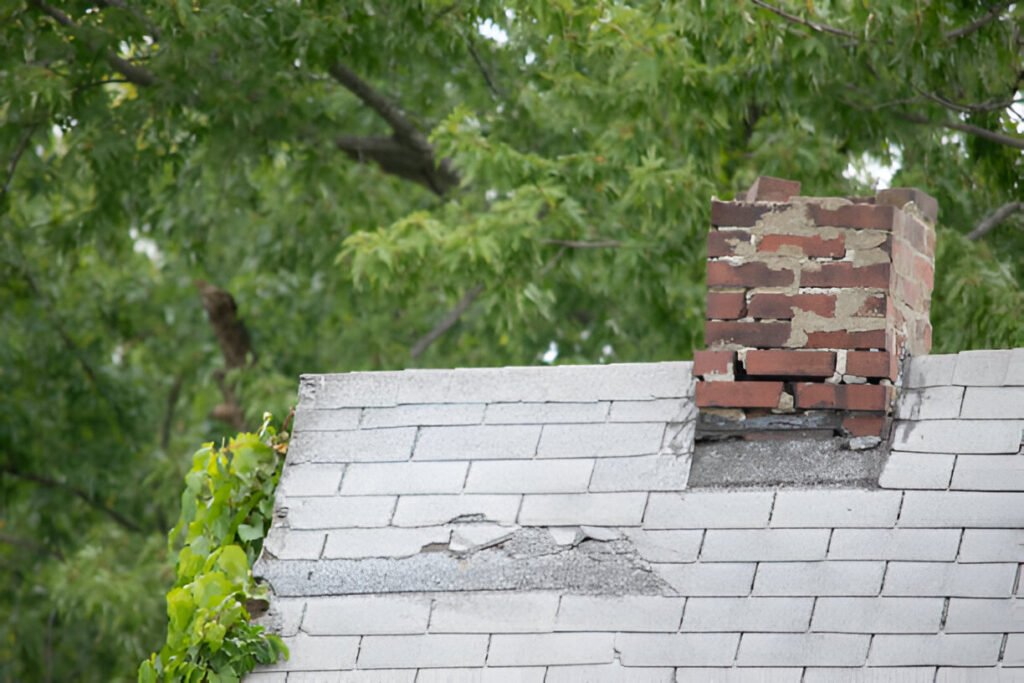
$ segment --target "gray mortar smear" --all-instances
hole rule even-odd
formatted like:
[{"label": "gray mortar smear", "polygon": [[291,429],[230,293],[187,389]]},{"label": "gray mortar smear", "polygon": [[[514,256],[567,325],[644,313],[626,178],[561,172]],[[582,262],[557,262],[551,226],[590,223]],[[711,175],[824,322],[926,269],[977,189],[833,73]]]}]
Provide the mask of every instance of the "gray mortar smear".
[{"label": "gray mortar smear", "polygon": [[675,591],[651,569],[628,540],[597,541],[590,539],[569,547],[557,545],[547,531],[541,528],[522,528],[501,544],[461,556],[446,551],[424,552],[407,558],[374,558],[350,560],[280,560],[262,556],[254,568],[254,575],[270,583],[275,595],[281,597],[300,597],[357,594],[447,591],[556,590],[568,593],[602,595],[674,595]]},{"label": "gray mortar smear", "polygon": [[814,486],[877,488],[879,478],[888,450],[884,445],[866,450],[848,450],[846,438],[827,439],[743,441],[735,440],[696,443],[689,479],[688,488],[728,487],[732,488],[753,487],[759,488],[781,486],[805,487]]}]

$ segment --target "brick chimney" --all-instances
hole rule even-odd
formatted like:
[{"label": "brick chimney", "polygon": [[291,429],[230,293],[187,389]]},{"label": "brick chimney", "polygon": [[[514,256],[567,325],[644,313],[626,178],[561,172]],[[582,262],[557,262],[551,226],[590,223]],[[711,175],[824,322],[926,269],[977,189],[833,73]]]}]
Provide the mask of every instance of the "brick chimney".
[{"label": "brick chimney", "polygon": [[884,189],[872,197],[840,198],[800,197],[800,182],[761,176],[740,201],[713,201],[708,239],[706,350],[695,353],[696,396],[703,434],[740,435],[749,438],[838,435],[887,437],[888,417],[903,356],[928,354],[931,346],[930,301],[934,278],[935,221],[938,207],[934,198],[916,189]]}]

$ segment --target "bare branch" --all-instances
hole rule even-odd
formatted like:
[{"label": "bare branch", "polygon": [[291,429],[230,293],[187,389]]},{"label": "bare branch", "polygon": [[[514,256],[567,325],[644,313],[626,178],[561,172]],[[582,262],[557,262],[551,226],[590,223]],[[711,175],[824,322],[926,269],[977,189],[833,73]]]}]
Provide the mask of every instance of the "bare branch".
[{"label": "bare branch", "polygon": [[[416,172],[407,171],[403,172],[390,171],[388,166],[374,158],[369,147],[374,146],[381,149],[380,154],[384,155],[382,138],[361,138],[345,137],[336,141],[339,147],[350,154],[362,154],[378,162],[384,170],[425,185],[439,196],[443,196],[458,184],[458,176],[447,160],[437,161],[432,147],[426,138],[396,105],[343,64],[335,63],[329,67],[329,72],[333,78],[379,115],[393,131],[395,141],[408,150],[405,157],[415,160]],[[358,139],[366,144],[367,148],[357,149],[355,143]],[[393,150],[388,153],[393,155]]]},{"label": "bare branch", "polygon": [[1024,138],[1018,138],[977,126],[961,122],[943,121],[935,121],[919,115],[900,112],[899,117],[914,123],[938,126],[967,133],[996,143],[1024,150]]},{"label": "bare branch", "polygon": [[47,487],[65,491],[78,498],[93,508],[105,514],[127,529],[136,532],[144,531],[139,525],[86,491],[73,485],[38,474],[20,471],[10,466],[0,466],[0,473],[4,473],[19,479]]},{"label": "bare branch", "polygon": [[[107,52],[106,59],[109,65],[116,71],[120,73],[128,80],[134,84],[141,86],[151,86],[156,83],[156,79],[151,72],[126,60],[111,52]],[[60,10],[50,5],[43,0],[30,0],[30,2],[44,13],[52,18],[58,23],[77,32],[79,28],[69,16]],[[98,45],[92,44],[93,49],[99,49]]]},{"label": "bare branch", "polygon": [[424,352],[439,338],[455,325],[466,310],[474,303],[484,290],[483,284],[479,283],[465,293],[453,309],[447,313],[437,325],[415,342],[410,351],[410,355],[414,359],[418,358]]},{"label": "bare branch", "polygon": [[1016,201],[1006,203],[993,211],[984,218],[978,224],[967,236],[968,239],[974,241],[978,240],[996,227],[1014,213],[1020,211],[1024,211],[1024,202]]},{"label": "bare branch", "polygon": [[856,34],[824,24],[811,21],[790,13],[782,9],[761,0],[752,0],[753,4],[773,13],[791,23],[804,26],[817,32],[830,34],[854,40],[858,39]]},{"label": "bare branch", "polygon": [[15,149],[8,164],[7,174],[3,185],[0,189],[0,198],[6,195],[14,176],[18,164],[21,158],[28,147],[30,140],[36,129],[36,126],[30,126],[25,132]]},{"label": "bare branch", "polygon": [[[195,284],[200,293],[207,316],[217,338],[228,370],[242,368],[249,364],[253,354],[248,330],[238,314],[236,302],[230,293],[203,280],[196,280]],[[213,409],[211,416],[232,425],[232,427],[240,431],[245,428],[243,411],[234,386],[228,382],[225,371],[216,371],[214,376],[225,401]]]},{"label": "bare branch", "polygon": [[945,107],[962,113],[987,112],[1007,109],[1013,105],[1021,101],[1012,97],[1007,100],[983,102],[981,103],[959,103],[948,99],[937,93],[931,93],[915,87],[916,90],[925,98]]},{"label": "bare branch", "polygon": [[575,249],[594,249],[617,248],[623,245],[620,241],[611,239],[590,241],[551,239],[544,239],[540,241],[544,244],[555,245]]},{"label": "bare branch", "polygon": [[476,49],[474,42],[469,36],[464,36],[470,54],[482,76],[494,100],[504,100],[504,95],[498,87],[492,77],[489,70]]},{"label": "bare branch", "polygon": [[1015,2],[1008,2],[998,3],[986,14],[977,20],[964,26],[946,33],[945,38],[949,40],[955,40],[975,32],[998,18],[1003,11]]}]

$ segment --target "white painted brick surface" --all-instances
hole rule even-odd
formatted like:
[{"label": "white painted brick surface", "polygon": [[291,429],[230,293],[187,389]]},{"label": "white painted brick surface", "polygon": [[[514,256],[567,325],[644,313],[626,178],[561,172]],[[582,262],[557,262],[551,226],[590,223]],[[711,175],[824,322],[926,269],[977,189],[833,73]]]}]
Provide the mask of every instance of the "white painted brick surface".
[{"label": "white painted brick surface", "polygon": [[537,452],[538,457],[546,458],[602,457],[647,455],[657,454],[660,450],[665,429],[663,421],[658,423],[580,424],[566,424],[544,425]]},{"label": "white painted brick surface", "polygon": [[905,560],[928,561],[953,561],[956,557],[961,535],[960,529],[836,529],[832,535],[828,554],[830,559],[843,560]]},{"label": "white painted brick surface", "polygon": [[594,596],[564,595],[561,600],[557,616],[556,629],[560,631],[595,631],[672,632],[677,631],[682,618],[684,599],[658,596]]},{"label": "white painted brick surface", "polygon": [[640,556],[650,562],[691,562],[696,561],[704,533],[702,530],[652,530],[630,529],[625,532],[628,539],[632,542]]},{"label": "white painted brick surface", "polygon": [[325,533],[321,531],[302,531],[290,530],[284,527],[272,527],[264,544],[264,550],[280,560],[290,560],[315,559],[319,558],[325,542]]},{"label": "white painted brick surface", "polygon": [[963,455],[957,457],[950,488],[958,490],[1013,491],[1024,491],[1024,455],[997,455],[993,456],[973,455]]},{"label": "white painted brick surface", "polygon": [[614,657],[614,635],[609,633],[554,633],[550,634],[499,634],[492,636],[487,660],[489,666],[525,666],[571,664],[600,664],[612,662]]},{"label": "white painted brick surface", "polygon": [[770,668],[692,668],[688,667],[676,669],[676,683],[801,683],[803,668],[791,668],[774,667]]},{"label": "white painted brick surface", "polygon": [[417,460],[454,460],[531,458],[535,453],[541,427],[536,425],[495,425],[483,426],[422,427],[418,438],[413,456]]},{"label": "white painted brick surface", "polygon": [[1003,665],[1010,667],[1024,667],[1024,634],[1013,633],[1008,635],[1003,660]]},{"label": "white painted brick surface", "polygon": [[896,596],[985,597],[1010,597],[1016,573],[1016,564],[972,564],[891,562],[887,569],[883,594]]},{"label": "white painted brick surface", "polygon": [[336,431],[353,430],[359,427],[361,412],[361,408],[348,408],[328,410],[322,410],[299,408],[295,412],[293,433],[317,431]]},{"label": "white painted brick surface", "polygon": [[430,613],[431,599],[425,595],[369,595],[365,596],[324,596],[310,599],[302,624],[302,629],[312,635],[378,635],[417,634],[425,632]]},{"label": "white painted brick surface", "polygon": [[342,529],[328,531],[323,557],[328,559],[385,557],[390,558],[408,557],[419,553],[424,546],[432,544],[447,544],[452,532],[446,527],[400,528],[389,527],[380,529]]},{"label": "white painted brick surface", "polygon": [[560,594],[552,592],[469,592],[465,593],[444,593],[436,596],[430,623],[430,632],[471,633],[513,633],[517,632],[540,633],[550,632],[554,629]]},{"label": "white painted brick surface", "polygon": [[1004,380],[1005,386],[1024,386],[1024,348],[1017,348],[1009,351],[1010,357],[1008,364],[1007,374]]},{"label": "white painted brick surface", "polygon": [[294,637],[283,639],[290,652],[290,658],[265,669],[273,671],[308,671],[349,669],[354,668],[361,638],[352,636],[309,636],[301,633]]},{"label": "white painted brick surface", "polygon": [[478,424],[483,422],[485,404],[412,404],[383,408],[365,408],[361,423],[362,429],[389,427],[414,426],[441,426]]},{"label": "white painted brick surface", "polygon": [[684,422],[695,419],[697,415],[697,409],[692,399],[688,397],[682,398],[664,399],[649,401],[616,401],[611,404],[611,409],[608,418],[610,422]]},{"label": "white painted brick surface", "polygon": [[1024,387],[968,387],[965,394],[961,416],[966,419],[1024,419]]},{"label": "white painted brick surface", "polygon": [[590,486],[591,491],[599,492],[622,491],[675,491],[685,489],[688,480],[691,460],[689,455],[679,456],[671,454],[618,458],[597,458]]},{"label": "white painted brick surface", "polygon": [[1024,527],[1024,493],[952,492],[908,491],[905,495],[903,506],[900,516],[899,525],[905,527],[988,527],[1019,528]]},{"label": "white painted brick surface", "polygon": [[933,683],[936,667],[835,668],[821,667],[823,668],[808,668],[801,683]]},{"label": "white painted brick surface", "polygon": [[921,453],[892,451],[886,460],[879,482],[881,488],[898,489],[944,489],[948,488],[956,457],[952,454],[938,453]]},{"label": "white painted brick surface", "polygon": [[909,361],[905,386],[909,388],[917,388],[937,386],[947,386],[951,384],[956,366],[957,357],[954,353],[947,355],[935,355],[912,357]]},{"label": "white painted brick surface", "polygon": [[703,492],[690,491],[682,493],[652,493],[644,521],[644,528],[651,529],[753,528],[766,527],[771,512],[774,493],[770,491],[755,491]]},{"label": "white painted brick surface", "polygon": [[945,628],[945,633],[1024,633],[1024,599],[976,599],[954,598],[950,602]]},{"label": "white painted brick surface", "polygon": [[503,667],[499,668],[467,669],[421,669],[416,678],[416,683],[544,683],[546,671],[544,667]]},{"label": "white painted brick surface", "polygon": [[671,586],[680,596],[745,596],[750,593],[756,567],[755,563],[717,563],[707,564],[664,564],[652,565],[653,570]]},{"label": "white painted brick surface", "polygon": [[869,666],[919,666],[926,665],[993,666],[997,661],[1002,635],[878,635],[874,637],[868,661]]},{"label": "white painted brick surface", "polygon": [[464,635],[428,634],[403,636],[364,636],[359,650],[358,667],[368,669],[462,667],[482,667],[487,654],[488,635]]},{"label": "white painted brick surface", "polygon": [[245,678],[246,683],[286,683],[287,676],[287,672],[270,672],[254,671]]},{"label": "white painted brick surface", "polygon": [[609,411],[610,403],[605,401],[592,403],[495,403],[487,406],[485,421],[490,424],[537,424],[560,423],[592,423],[605,421]]},{"label": "white painted brick surface", "polygon": [[633,666],[698,666],[703,667],[732,665],[739,634],[698,634],[694,633],[682,634],[640,634],[624,633],[616,635],[615,646],[622,664],[628,667]]},{"label": "white painted brick surface", "polygon": [[939,667],[936,672],[935,683],[1021,683],[1022,678],[1020,670],[1009,668]]},{"label": "white painted brick surface", "polygon": [[548,668],[546,683],[672,683],[674,679],[674,668],[650,668],[624,667],[615,663],[606,665],[564,666],[553,666]]},{"label": "white painted brick surface", "polygon": [[838,598],[822,597],[817,600],[811,630],[817,632],[852,633],[937,633],[941,622],[944,602],[942,598]]},{"label": "white painted brick surface", "polygon": [[858,666],[866,661],[870,636],[846,634],[813,634],[745,633],[741,640],[737,657],[737,665],[744,666]]},{"label": "white painted brick surface", "polygon": [[364,497],[338,497],[288,498],[287,503],[287,519],[292,529],[336,529],[356,527],[378,527],[388,525],[396,500],[394,496],[366,496]]},{"label": "white painted brick surface", "polygon": [[282,500],[294,496],[328,496],[333,495],[338,491],[346,465],[339,464],[319,465],[289,465],[283,471],[276,493],[277,499]]},{"label": "white painted brick surface", "polygon": [[463,495],[424,495],[400,496],[396,507],[393,522],[394,526],[407,527],[432,526],[447,523],[460,517],[479,516],[483,520],[506,524],[513,524],[519,507],[521,495],[483,495],[465,494]]},{"label": "white painted brick surface", "polygon": [[700,555],[701,562],[740,561],[776,561],[825,560],[830,534],[830,529],[769,529],[747,530],[720,530],[712,529],[707,531]]},{"label": "white painted brick surface", "polygon": [[[417,671],[413,669],[376,669],[378,670],[354,671],[340,671],[330,672],[324,671],[290,672],[288,676],[288,683],[415,683]],[[248,679],[244,680],[248,683]]]},{"label": "white painted brick surface", "polygon": [[979,350],[975,351],[966,351],[958,353],[956,368],[952,379],[952,384],[971,386],[999,386],[1003,384],[1006,377],[1010,359],[1010,355],[1007,351],[997,350]]},{"label": "white painted brick surface", "polygon": [[644,493],[594,493],[590,494],[547,494],[525,495],[519,517],[519,523],[523,525],[544,526],[570,526],[575,525],[612,526],[634,526],[639,525],[643,516],[648,494]]},{"label": "white painted brick surface", "polygon": [[1020,447],[1024,420],[938,420],[915,422],[899,422],[895,425],[893,449],[920,452],[974,453],[985,454],[1016,453]]},{"label": "white painted brick surface", "polygon": [[985,562],[1024,562],[1024,529],[966,529],[960,551],[959,561],[964,563]]},{"label": "white painted brick surface", "polygon": [[875,596],[881,587],[885,564],[881,562],[828,561],[821,562],[764,563],[759,565],[755,579],[753,593],[762,596]]},{"label": "white painted brick surface", "polygon": [[588,459],[570,459],[568,460],[542,460],[478,461],[471,464],[465,490],[472,493],[566,493],[586,491],[595,462]]},{"label": "white painted brick surface", "polygon": [[714,632],[804,632],[808,628],[814,603],[813,598],[689,598],[683,619],[681,631]]},{"label": "white painted brick surface", "polygon": [[403,462],[401,463],[357,463],[348,466],[340,491],[341,495],[366,495],[432,493],[440,494],[460,492],[469,466],[468,462]]},{"label": "white painted brick surface", "polygon": [[315,462],[319,463],[342,462],[380,462],[409,460],[417,430],[414,426],[401,428],[336,432],[301,432],[296,434],[292,441],[289,451],[289,455],[293,462]]},{"label": "white painted brick surface", "polygon": [[777,495],[770,523],[772,527],[890,527],[895,524],[900,507],[901,493],[892,491],[836,490],[781,490]]},{"label": "white painted brick surface", "polygon": [[911,389],[901,393],[896,403],[895,412],[895,418],[901,420],[921,420],[954,419],[959,417],[964,394],[964,387],[958,386],[942,386],[915,390]]}]

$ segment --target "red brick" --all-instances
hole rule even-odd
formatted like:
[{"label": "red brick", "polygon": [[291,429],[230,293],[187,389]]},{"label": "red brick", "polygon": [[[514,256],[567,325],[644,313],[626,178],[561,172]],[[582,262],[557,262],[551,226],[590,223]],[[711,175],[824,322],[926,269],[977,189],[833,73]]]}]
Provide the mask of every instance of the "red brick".
[{"label": "red brick", "polygon": [[713,374],[728,374],[732,373],[735,366],[735,352],[731,351],[712,351],[702,350],[695,352],[693,374],[696,376],[703,376]]},{"label": "red brick", "polygon": [[812,383],[799,383],[794,386],[796,407],[806,409],[834,409],[864,411],[885,411],[888,407],[888,386],[863,384],[855,385]]},{"label": "red brick", "polygon": [[736,227],[753,227],[761,217],[772,210],[773,206],[741,203],[737,202],[728,202],[712,201],[711,208],[711,222],[713,226]]},{"label": "red brick", "polygon": [[860,307],[855,315],[870,317],[885,317],[887,308],[887,296],[884,294],[867,294],[864,298]]},{"label": "red brick", "polygon": [[928,249],[928,242],[926,234],[929,230],[923,223],[913,216],[905,215],[898,233],[905,238],[913,248],[922,253],[930,253]]},{"label": "red brick", "polygon": [[846,374],[863,377],[880,378],[890,377],[890,362],[889,353],[882,351],[877,352],[867,351],[847,351]]},{"label": "red brick", "polygon": [[819,236],[805,236],[772,234],[764,236],[758,246],[758,250],[764,252],[777,252],[782,251],[784,247],[794,247],[800,250],[804,255],[812,257],[828,257],[841,258],[846,254],[844,237],[838,237],[830,239],[824,239]]},{"label": "red brick", "polygon": [[878,191],[875,198],[876,204],[893,206],[900,209],[908,202],[914,202],[920,212],[932,223],[936,222],[938,211],[938,204],[936,199],[916,188],[891,188]]},{"label": "red brick", "polygon": [[894,241],[892,255],[893,266],[897,272],[902,275],[910,275],[912,271],[912,264],[915,252],[906,240],[901,237],[897,237]]},{"label": "red brick", "polygon": [[934,287],[934,267],[930,260],[919,254],[915,254],[913,258],[913,264],[912,268],[913,276],[925,287],[927,291],[931,291]]},{"label": "red brick", "polygon": [[885,330],[873,330],[869,331],[849,332],[850,331],[813,332],[807,333],[807,342],[804,348],[823,349],[885,349],[886,339]]},{"label": "red brick", "polygon": [[821,226],[856,228],[863,229],[892,230],[895,210],[892,206],[879,206],[871,204],[853,204],[841,206],[835,209],[827,209],[817,204],[808,204],[810,214],[816,225]]},{"label": "red brick", "polygon": [[897,278],[896,287],[896,295],[913,310],[922,310],[924,307],[925,291],[923,286],[908,278],[901,276]]},{"label": "red brick", "polygon": [[783,388],[783,383],[778,381],[746,382],[699,382],[696,387],[696,402],[698,407],[765,408],[777,408]]},{"label": "red brick", "polygon": [[824,317],[833,317],[835,310],[835,296],[828,294],[811,294],[791,295],[767,293],[758,293],[752,297],[749,308],[750,315],[756,318],[789,319],[794,317],[794,308],[799,310],[812,312]]},{"label": "red brick", "polygon": [[746,305],[744,292],[719,292],[709,291],[707,295],[707,307],[706,318],[711,319],[736,319],[744,317]]},{"label": "red brick", "polygon": [[800,181],[794,181],[768,176],[759,176],[746,193],[746,202],[752,202],[756,201],[787,202],[791,197],[799,195],[801,187]]},{"label": "red brick", "polygon": [[805,377],[829,377],[834,373],[836,357],[834,352],[826,351],[766,350],[752,350],[747,352],[743,363],[745,372],[751,375]]},{"label": "red brick", "polygon": [[735,265],[721,261],[708,261],[707,266],[707,286],[745,286],[749,287],[764,286],[783,286],[792,284],[795,278],[793,270],[772,270],[764,263],[754,262]]},{"label": "red brick", "polygon": [[860,287],[887,288],[889,284],[889,271],[890,267],[888,263],[879,263],[855,268],[852,262],[823,263],[818,271],[804,270],[801,274],[800,286],[811,287]]},{"label": "red brick", "polygon": [[786,322],[719,322],[711,321],[705,323],[705,341],[708,346],[719,344],[737,344],[742,346],[758,348],[777,348],[783,346],[790,337],[790,324]]},{"label": "red brick", "polygon": [[736,244],[743,242],[750,244],[750,233],[745,230],[712,230],[708,235],[708,258],[736,255]]},{"label": "red brick", "polygon": [[882,438],[887,438],[887,417],[883,414],[865,414],[863,415],[851,415],[843,419],[842,424],[843,429],[851,436],[878,436]]}]

